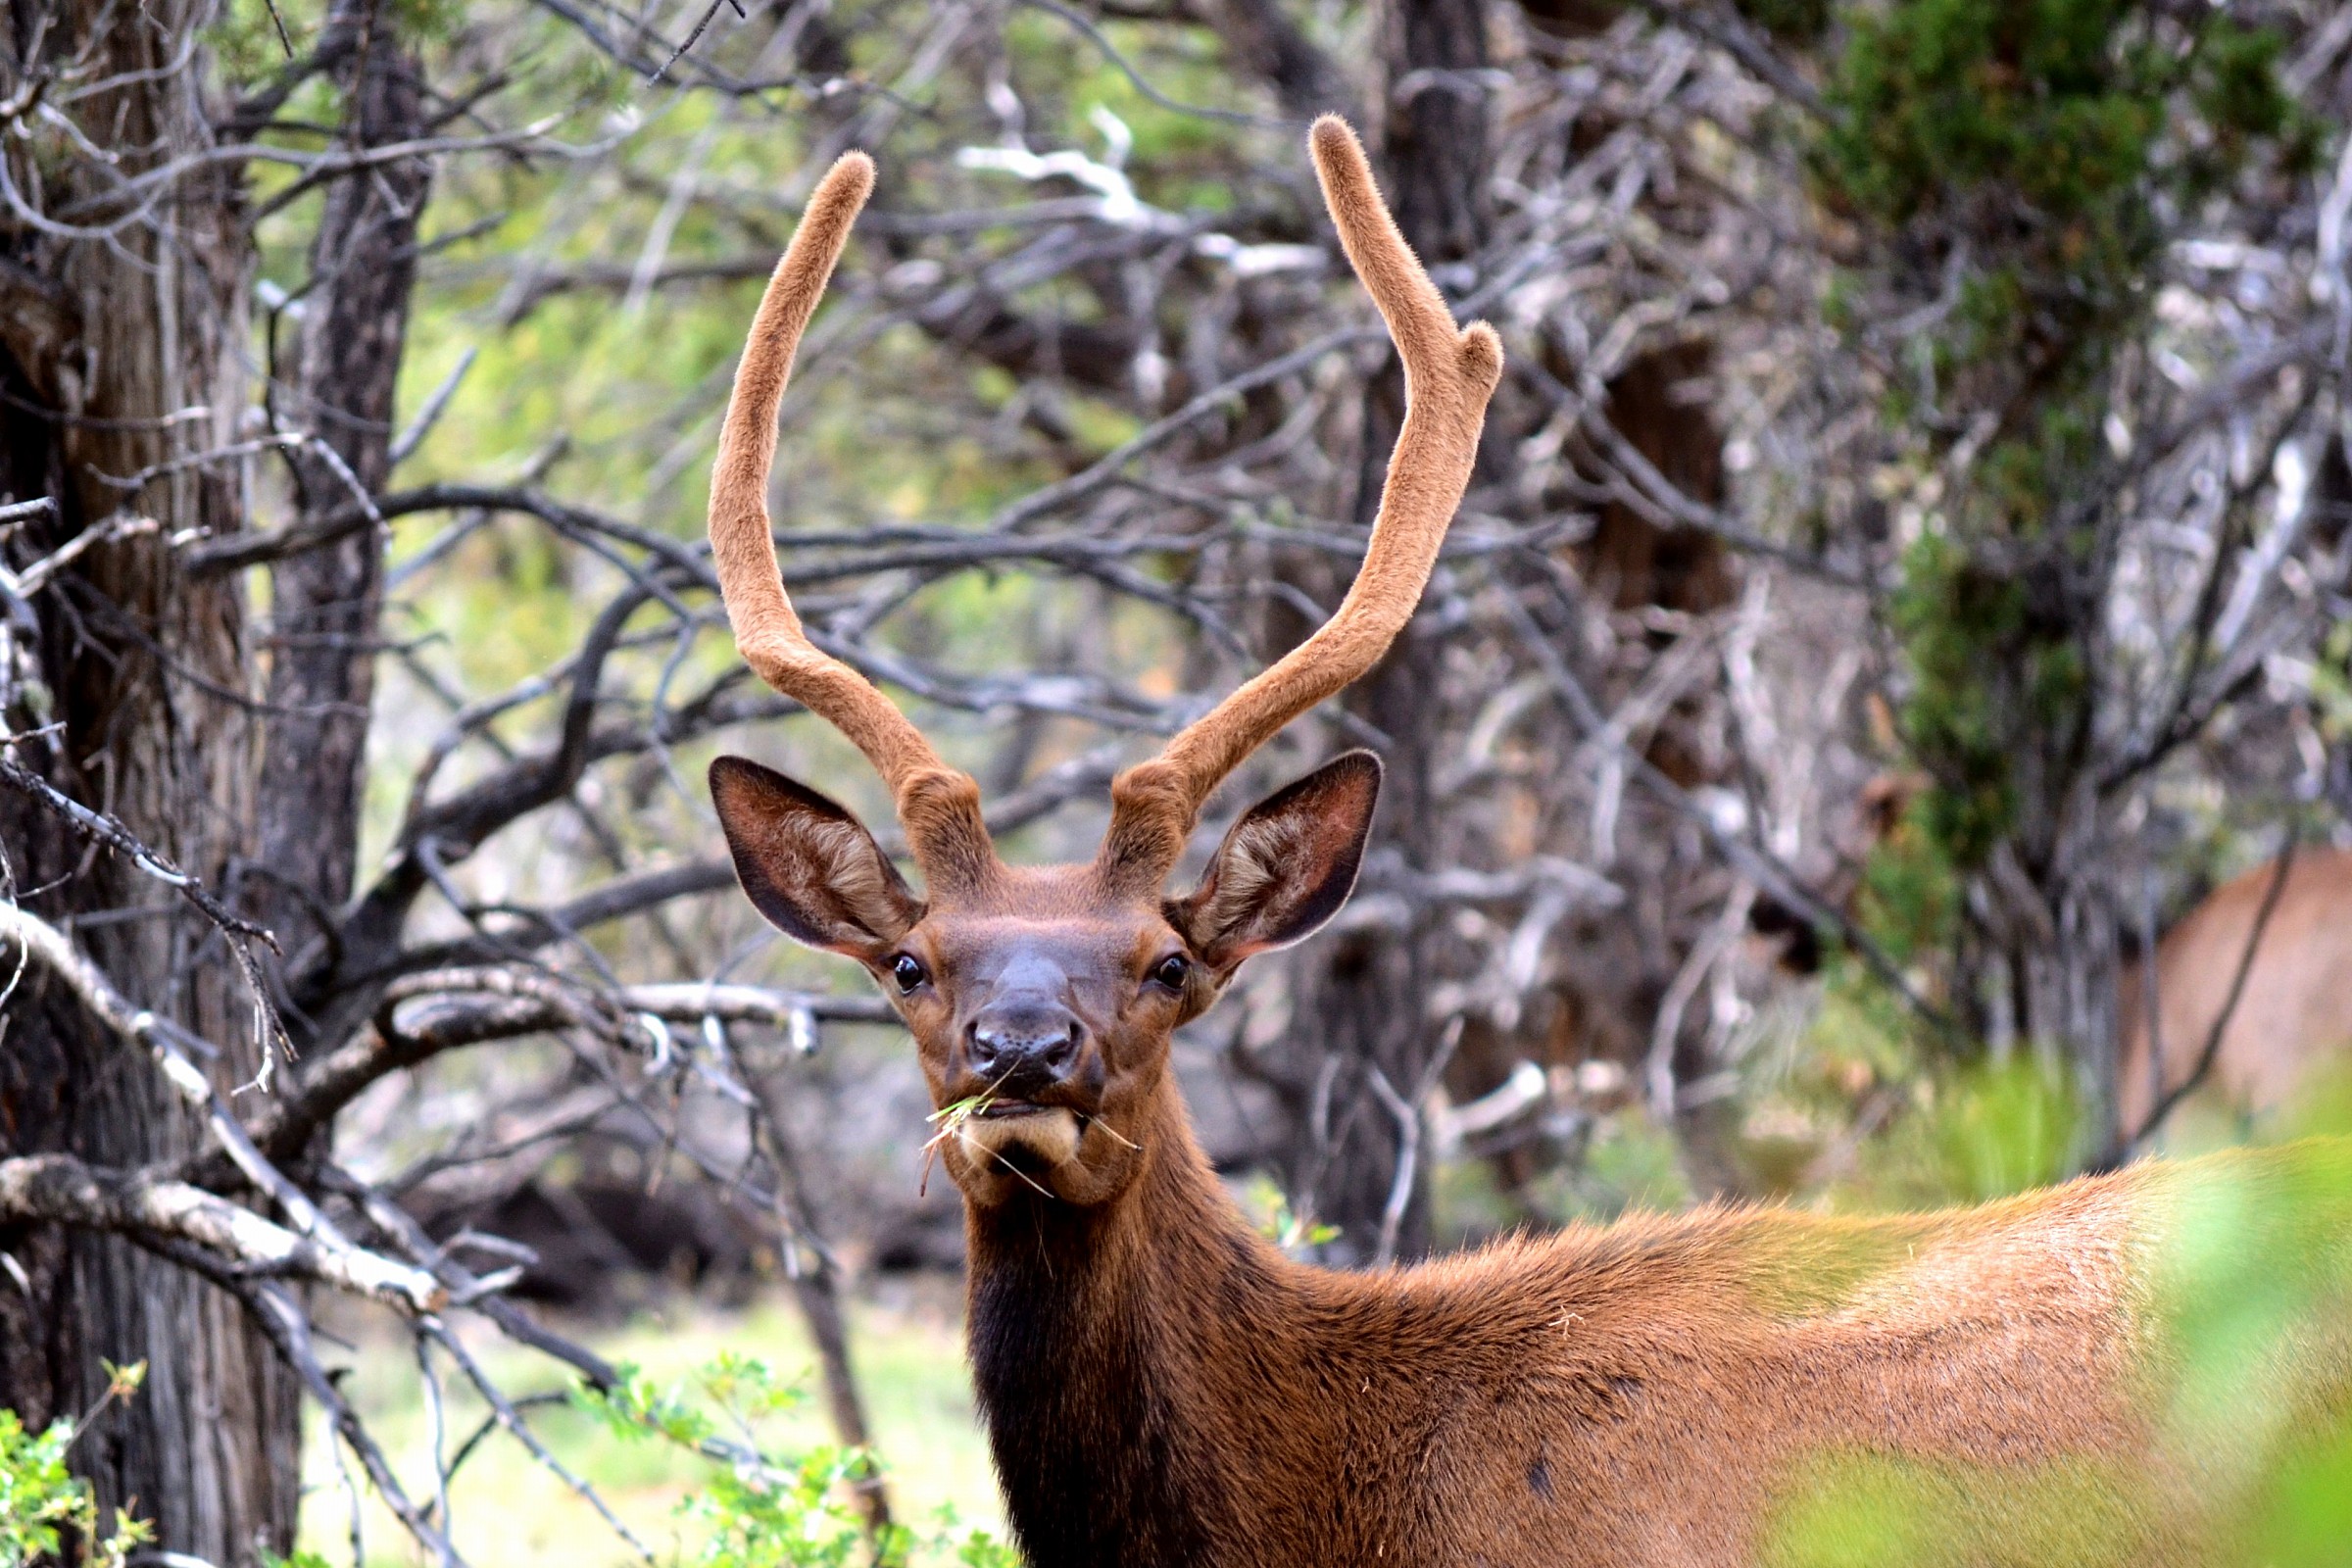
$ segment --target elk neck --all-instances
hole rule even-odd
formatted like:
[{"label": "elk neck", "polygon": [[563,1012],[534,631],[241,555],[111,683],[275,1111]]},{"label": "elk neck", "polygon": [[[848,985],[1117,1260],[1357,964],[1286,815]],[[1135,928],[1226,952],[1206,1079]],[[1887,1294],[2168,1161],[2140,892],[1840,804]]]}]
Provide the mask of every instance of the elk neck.
[{"label": "elk neck", "polygon": [[[1126,1192],[1104,1204],[1082,1208],[1026,1193],[991,1210],[969,1208],[968,1349],[1013,1526],[1034,1566],[1211,1562],[1246,1524],[1236,1514],[1256,1442],[1267,1396],[1298,1385],[1287,1373],[1303,1349],[1298,1321],[1308,1270],[1291,1263],[1249,1226],[1200,1152],[1173,1084],[1164,1084],[1138,1133],[1144,1167]],[[1256,1385],[1257,1398],[1244,1415],[1228,1397],[1238,1374]]]}]

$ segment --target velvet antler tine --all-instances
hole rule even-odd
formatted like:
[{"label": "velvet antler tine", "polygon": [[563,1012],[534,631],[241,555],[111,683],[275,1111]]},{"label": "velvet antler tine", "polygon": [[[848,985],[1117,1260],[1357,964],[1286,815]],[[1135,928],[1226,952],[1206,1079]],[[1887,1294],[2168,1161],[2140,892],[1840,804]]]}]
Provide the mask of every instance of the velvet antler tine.
[{"label": "velvet antler tine", "polygon": [[720,440],[710,500],[709,528],[717,574],[741,654],[760,678],[833,723],[870,759],[894,792],[909,772],[941,765],[931,747],[898,709],[862,676],[811,646],[785,590],[773,547],[765,491],[777,444],[776,416],[798,346],[874,180],[873,165],[863,154],[852,152],[837,162],[810,196],[804,219],[769,282],[742,356]]},{"label": "velvet antler tine", "polygon": [[891,700],[856,670],[811,645],[786,592],[775,553],[765,494],[777,443],[777,415],[798,347],[875,180],[872,161],[859,151],[840,157],[812,191],[799,226],[768,283],[740,362],[720,439],[710,491],[709,526],[716,574],[741,655],[761,679],[833,724],[869,759],[889,787],[918,862],[928,877],[979,875],[995,860],[979,817],[976,786],[942,762],[934,749]]},{"label": "velvet antler tine", "polygon": [[1164,879],[1206,798],[1243,760],[1296,717],[1361,676],[1377,662],[1413,613],[1471,473],[1487,405],[1500,375],[1501,349],[1494,331],[1483,321],[1461,329],[1393,220],[1355,135],[1337,116],[1316,122],[1308,140],[1327,205],[1350,264],[1385,319],[1404,368],[1407,406],[1362,567],[1341,607],[1321,629],[1171,740],[1159,759],[1131,769],[1113,783],[1114,814],[1102,864],[1116,878]]}]

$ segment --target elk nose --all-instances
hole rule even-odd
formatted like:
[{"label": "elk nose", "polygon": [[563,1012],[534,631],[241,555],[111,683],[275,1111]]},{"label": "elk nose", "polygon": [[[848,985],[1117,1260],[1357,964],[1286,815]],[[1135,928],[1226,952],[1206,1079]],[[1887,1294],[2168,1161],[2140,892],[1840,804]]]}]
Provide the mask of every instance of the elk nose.
[{"label": "elk nose", "polygon": [[1042,999],[1020,999],[992,1004],[981,1010],[970,1025],[968,1055],[973,1072],[993,1085],[995,1093],[1009,1098],[1024,1098],[1058,1083],[1078,1060],[1085,1034],[1081,1021],[1060,1003]]}]

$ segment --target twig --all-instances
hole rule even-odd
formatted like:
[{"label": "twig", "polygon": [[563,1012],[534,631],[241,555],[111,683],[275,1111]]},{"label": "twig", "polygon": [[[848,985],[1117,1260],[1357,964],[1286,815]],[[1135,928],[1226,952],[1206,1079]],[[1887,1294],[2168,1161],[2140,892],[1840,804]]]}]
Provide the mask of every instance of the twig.
[{"label": "twig", "polygon": [[[432,1364],[429,1338],[420,1334],[414,1338],[414,1349],[428,1419],[427,1437],[434,1484],[433,1511],[445,1531],[454,1526],[448,1493],[453,1466],[447,1457],[447,1438],[443,1395],[439,1376]],[[454,1557],[445,1539],[437,1552],[440,1568],[452,1568]]]},{"label": "twig", "polygon": [[1191,105],[1170,98],[1156,89],[1089,18],[1054,0],[1017,0],[1021,4],[1053,15],[1087,38],[1121,73],[1144,98],[1163,110],[1230,123],[1261,128],[1290,128],[1303,122],[1210,107]]},{"label": "twig", "polygon": [[[95,1016],[128,1042],[149,1050],[168,1082],[207,1122],[225,1154],[246,1179],[280,1207],[305,1246],[316,1249],[324,1260],[314,1268],[340,1268],[345,1279],[372,1281],[361,1287],[370,1294],[402,1296],[412,1310],[431,1310],[440,1304],[444,1295],[430,1277],[370,1256],[345,1239],[299,1188],[262,1154],[213,1085],[186,1054],[182,1045],[213,1049],[150,1010],[133,1006],[65,935],[12,902],[0,901],[0,934],[43,960]],[[252,1236],[255,1246],[276,1245],[257,1231]],[[230,1204],[231,1212],[265,1223]]]},{"label": "twig", "polygon": [[273,952],[279,951],[272,933],[228,909],[193,875],[179,870],[167,857],[145,845],[111,813],[96,811],[63,794],[44,779],[6,757],[0,755],[0,780],[61,816],[80,837],[124,855],[141,872],[171,887],[222,931],[262,942]]},{"label": "twig", "polygon": [[[664,62],[647,77],[645,85],[651,86],[660,84],[679,59],[686,55],[700,39],[722,5],[731,4],[734,0],[711,0],[682,41],[677,44]],[[737,4],[738,15],[743,14]]]},{"label": "twig", "polygon": [[596,1490],[563,1463],[541,1442],[507,1396],[439,1320],[429,1316],[419,1320],[419,1329],[450,1355],[493,1411],[500,1424],[541,1465],[591,1505],[607,1526],[648,1565],[659,1563],[655,1554],[612,1511]]},{"label": "twig", "polygon": [[[387,455],[388,466],[396,466],[414,454],[437,423],[478,356],[478,348],[469,344],[445,378],[428,397],[408,427],[399,433],[389,447]],[[376,519],[380,523],[383,517],[379,509]]]},{"label": "twig", "polygon": [[19,572],[0,566],[0,591],[20,601],[31,599],[60,571],[93,546],[157,531],[161,525],[153,518],[119,512],[98,524],[90,526]]},{"label": "twig", "polygon": [[1396,1170],[1384,1209],[1371,1267],[1384,1268],[1394,1264],[1397,1238],[1414,1190],[1422,1138],[1421,1106],[1437,1085],[1455,1053],[1465,1027],[1465,1019],[1458,1014],[1449,1021],[1438,1047],[1421,1073],[1409,1100],[1400,1095],[1377,1063],[1367,1068],[1369,1086],[1399,1128]]},{"label": "twig", "polygon": [[275,0],[265,0],[267,12],[286,59],[290,62],[294,60],[295,54],[289,35]]},{"label": "twig", "polygon": [[445,1537],[411,1501],[387,1459],[313,1350],[311,1325],[304,1310],[281,1287],[225,1281],[244,1299],[250,1312],[327,1415],[336,1434],[360,1460],[381,1499],[412,1536],[445,1564],[466,1568],[465,1562]]}]

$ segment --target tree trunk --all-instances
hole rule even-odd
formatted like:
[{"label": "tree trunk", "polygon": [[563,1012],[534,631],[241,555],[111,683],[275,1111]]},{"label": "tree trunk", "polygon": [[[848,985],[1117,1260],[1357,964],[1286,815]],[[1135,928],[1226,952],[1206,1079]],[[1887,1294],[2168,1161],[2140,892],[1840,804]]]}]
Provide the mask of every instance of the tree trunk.
[{"label": "tree trunk", "polygon": [[[0,381],[9,400],[0,486],[11,499],[52,495],[58,513],[19,530],[7,544],[19,564],[123,512],[159,525],[87,553],[33,597],[9,701],[9,730],[56,727],[13,747],[17,757],[208,880],[248,848],[254,732],[246,717],[242,606],[234,582],[186,580],[169,537],[181,529],[232,531],[242,525],[241,472],[234,463],[187,461],[238,437],[250,263],[236,172],[221,165],[182,175],[146,209],[115,195],[116,182],[213,144],[200,54],[182,55],[212,8],[178,0],[128,8],[89,1],[47,6],[45,32],[20,7],[0,43],[0,97],[15,95],[33,73],[68,72],[86,95],[50,94],[118,164],[61,155],[12,136],[4,150],[16,184],[50,215],[110,232],[70,234],[0,217],[0,263],[11,304],[0,316]],[[72,1454],[107,1505],[130,1503],[157,1523],[160,1546],[229,1566],[290,1545],[298,1493],[298,1389],[231,1297],[113,1237],[23,1227],[0,1235],[22,1277],[0,1291],[0,1400],[35,1427],[93,1405],[108,1381],[99,1360],[148,1363],[145,1389],[96,1422]],[[235,993],[212,932],[157,881],[109,855],[92,858],[31,801],[0,797],[0,835],[17,898],[74,934],[126,995],[223,1048],[210,1071],[222,1088],[248,1082],[260,1065],[249,1002]],[[195,1152],[204,1132],[148,1060],[97,1027],[63,988],[31,970],[8,1005],[0,1063],[0,1154],[65,1150],[93,1162],[127,1168]],[[107,482],[164,468],[142,483]]]},{"label": "tree trunk", "polygon": [[[1373,1262],[1386,1230],[1400,1259],[1429,1250],[1426,1159],[1398,1186],[1403,1129],[1371,1075],[1377,1070],[1397,1097],[1414,1096],[1444,1036],[1427,1012],[1428,951],[1436,935],[1425,915],[1415,911],[1402,929],[1360,928],[1306,951],[1299,963],[1290,1056],[1303,1093],[1294,1097],[1303,1123],[1290,1170],[1294,1205],[1340,1230],[1325,1251],[1333,1262]],[[1476,257],[1489,230],[1487,85],[1474,74],[1487,66],[1486,0],[1394,0],[1383,23],[1387,116],[1378,135],[1384,183],[1401,232],[1445,286],[1447,266]],[[1355,710],[1387,737],[1383,796],[1373,854],[1391,857],[1408,872],[1428,869],[1438,847],[1428,783],[1441,742],[1440,644],[1409,629],[1383,662],[1351,695]],[[1401,369],[1393,363],[1367,390],[1357,514],[1370,519],[1404,409]]]},{"label": "tree trunk", "polygon": [[[364,523],[333,541],[278,562],[272,571],[268,730],[259,789],[256,899],[286,946],[294,1013],[288,1027],[300,1030],[316,986],[333,973],[329,920],[351,897],[357,857],[385,536],[383,528]],[[416,271],[417,228],[429,187],[430,164],[421,158],[384,163],[329,186],[311,253],[311,278],[300,325],[291,402],[279,418],[329,449],[298,451],[294,461],[298,528],[351,518],[360,497],[381,492],[390,477],[395,393]],[[346,102],[345,140],[362,149],[415,140],[425,131],[418,63],[399,46],[386,6],[343,3],[325,29]]]},{"label": "tree trunk", "polygon": [[[2122,1153],[2119,1114],[2118,990],[2121,972],[2121,934],[2108,851],[2090,781],[2082,779],[2046,860],[2029,870],[2010,844],[1997,850],[1984,880],[1999,951],[2006,956],[2016,1027],[2048,1068],[2070,1072],[2080,1117],[2074,1153],[2076,1163],[2106,1162]],[[1971,975],[1964,983],[1986,983]]]}]

